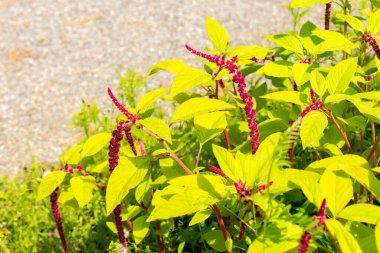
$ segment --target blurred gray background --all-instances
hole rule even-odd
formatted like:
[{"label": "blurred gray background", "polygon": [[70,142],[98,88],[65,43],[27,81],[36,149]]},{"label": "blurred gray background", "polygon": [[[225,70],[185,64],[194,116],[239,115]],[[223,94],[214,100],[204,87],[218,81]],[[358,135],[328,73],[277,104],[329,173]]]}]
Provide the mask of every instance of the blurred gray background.
[{"label": "blurred gray background", "polygon": [[[64,0],[0,0],[0,172],[14,172],[31,161],[31,155],[47,165],[58,161],[58,157],[66,147],[75,143],[81,135],[69,126],[70,117],[81,108],[82,99],[102,104],[109,103],[106,88],[115,86],[118,82],[117,69],[122,72],[131,67],[141,74],[145,74],[154,63],[167,58],[177,58],[191,63],[197,59],[185,50],[184,44],[187,43],[199,49],[209,44],[204,25],[205,17],[209,16],[217,20],[228,32],[233,45],[265,44],[260,35],[279,33],[292,29],[292,20],[290,12],[284,9],[283,4],[289,4],[291,0],[253,0],[249,1],[217,0],[202,1],[198,0],[167,0],[163,1],[147,0],[134,1],[130,0],[84,0],[80,1]],[[319,18],[325,7],[319,4],[316,9],[302,20],[312,19],[321,27],[323,21]],[[157,85],[170,86],[170,75],[159,75],[149,80]]]}]

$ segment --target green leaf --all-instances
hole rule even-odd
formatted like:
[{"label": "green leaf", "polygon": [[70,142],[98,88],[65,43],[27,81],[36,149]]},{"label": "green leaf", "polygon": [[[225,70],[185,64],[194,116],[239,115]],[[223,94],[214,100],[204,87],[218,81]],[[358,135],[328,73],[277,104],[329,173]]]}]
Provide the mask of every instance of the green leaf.
[{"label": "green leaf", "polygon": [[380,10],[378,10],[375,12],[370,13],[367,23],[367,32],[371,35],[373,36],[376,35],[380,28]]},{"label": "green leaf", "polygon": [[371,224],[375,224],[379,221],[380,215],[380,207],[378,206],[373,205],[369,204],[354,204],[348,206],[339,213],[338,216],[340,218],[346,219],[348,220],[362,222]]},{"label": "green leaf", "polygon": [[353,16],[349,15],[346,15],[339,13],[338,12],[337,17],[340,19],[348,23],[353,29],[362,33],[366,32],[365,31],[365,27],[361,21],[357,18]]},{"label": "green leaf", "polygon": [[75,165],[79,163],[81,159],[81,153],[83,146],[83,144],[79,144],[81,145],[76,145],[67,150],[62,156],[60,160],[62,161],[62,163],[71,165]]},{"label": "green leaf", "polygon": [[93,190],[95,186],[95,178],[91,176],[76,176],[78,177],[73,177],[70,181],[71,189],[72,193],[77,201],[79,205],[79,207],[82,207],[86,205],[92,199],[93,195]]},{"label": "green leaf", "polygon": [[363,252],[370,253],[379,253],[376,249],[376,242],[374,230],[366,225],[362,223],[354,221],[346,221],[348,222],[343,222],[344,225],[348,230],[355,238],[359,244]]},{"label": "green leaf", "polygon": [[62,171],[53,171],[45,176],[42,180],[39,186],[36,201],[40,200],[45,198],[51,195],[51,194],[63,181],[66,175],[66,172]]},{"label": "green leaf", "polygon": [[368,169],[350,164],[338,164],[339,168],[361,184],[375,196],[377,200],[380,200],[380,180],[376,178],[376,177],[370,169]]},{"label": "green leaf", "polygon": [[171,144],[172,144],[172,141],[170,129],[168,125],[162,120],[158,118],[157,118],[149,117],[151,118],[146,118],[140,121],[144,127],[145,127],[151,131],[159,137],[167,141]]},{"label": "green leaf", "polygon": [[346,206],[353,196],[353,188],[351,180],[346,174],[339,170],[335,170],[335,165],[332,166],[325,170],[320,180],[320,184],[323,194],[326,199],[327,203],[327,208],[330,210],[334,217]]},{"label": "green leaf", "polygon": [[159,88],[145,94],[139,101],[137,104],[136,109],[137,112],[144,110],[148,107],[155,101],[159,98],[163,96],[165,94],[171,89],[169,88]]},{"label": "green leaf", "polygon": [[313,31],[313,35],[315,35],[322,39],[324,41],[318,44],[315,50],[316,55],[317,54],[322,54],[326,52],[342,50],[350,54],[352,49],[358,48],[358,45],[357,45],[353,43],[349,40],[342,34],[338,32],[327,30],[321,30],[317,29]]},{"label": "green leaf", "polygon": [[308,64],[301,63],[297,63],[293,65],[292,72],[293,72],[294,80],[296,83],[298,87],[300,87],[308,81],[309,81],[310,77],[310,75],[309,68],[312,67]]},{"label": "green leaf", "polygon": [[357,57],[356,57],[345,60],[344,60],[335,65],[329,72],[325,82],[330,94],[337,94],[343,92],[348,86],[356,71],[357,63]]},{"label": "green leaf", "polygon": [[320,0],[293,0],[291,3],[290,7],[293,8],[307,7],[310,6],[314,5],[320,2]]},{"label": "green leaf", "polygon": [[330,219],[326,220],[326,225],[330,234],[335,238],[336,238],[339,244],[339,246],[343,253],[361,253],[362,251],[358,243],[352,234],[348,232],[346,228],[338,221],[334,219]]},{"label": "green leaf", "polygon": [[213,113],[209,113],[194,117],[194,124],[196,131],[197,136],[199,141],[202,145],[208,141],[212,139],[218,135],[223,132],[223,131],[227,126],[227,122],[226,117],[224,112],[211,112]]},{"label": "green leaf", "polygon": [[310,76],[310,80],[311,86],[316,93],[321,97],[323,97],[324,93],[326,92],[327,88],[324,76],[322,75],[318,69],[314,69],[316,70],[313,70]]},{"label": "green leaf", "polygon": [[206,22],[205,23],[208,36],[210,40],[218,51],[221,53],[225,51],[228,44],[228,35],[225,29],[215,20],[207,16],[206,18]]},{"label": "green leaf", "polygon": [[279,35],[269,36],[264,37],[269,40],[290,51],[303,55],[303,47],[301,43],[295,36],[286,34],[277,34]]},{"label": "green leaf", "polygon": [[118,166],[114,170],[109,179],[106,192],[106,204],[107,216],[111,213],[118,204],[120,204],[124,197],[128,194],[129,190],[137,186],[144,178],[148,170],[149,159],[142,157],[138,157],[132,158],[120,157]]},{"label": "green leaf", "polygon": [[122,220],[123,221],[130,220],[137,216],[143,209],[139,206],[135,205],[129,205],[125,211],[121,214]]},{"label": "green leaf", "polygon": [[260,122],[259,126],[260,137],[260,141],[262,141],[267,137],[272,134],[278,132],[284,132],[289,126],[285,120],[278,118],[273,118],[271,119],[270,119]]},{"label": "green leaf", "polygon": [[379,124],[380,124],[380,104],[378,103],[368,102],[364,102],[352,101],[353,103],[362,114],[368,118]]},{"label": "green leaf", "polygon": [[[251,58],[263,59],[266,57],[269,51],[269,50],[261,46],[253,45],[248,45],[250,46],[245,46],[241,47],[239,53],[238,51],[237,56],[239,61],[253,59]],[[231,51],[231,55],[234,55],[233,51],[232,53]]]},{"label": "green leaf", "polygon": [[215,111],[230,110],[235,108],[235,107],[221,100],[204,98],[193,98],[186,101],[179,106],[175,111],[171,119],[171,123],[186,120],[204,114]]},{"label": "green leaf", "polygon": [[372,91],[370,92],[366,92],[358,93],[354,95],[352,95],[352,97],[357,98],[363,98],[369,100],[380,101],[380,91]]},{"label": "green leaf", "polygon": [[153,66],[148,72],[146,75],[147,76],[151,75],[159,71],[163,70],[171,72],[175,74],[179,74],[183,72],[184,69],[189,68],[189,66],[187,64],[180,60],[174,59],[169,59],[157,63],[153,65]]},{"label": "green leaf", "polygon": [[264,74],[268,76],[279,77],[290,77],[293,75],[291,67],[292,67],[292,64],[289,62],[283,60],[279,60],[281,61],[270,62],[265,65],[259,69],[256,73],[257,75]]},{"label": "green leaf", "polygon": [[214,155],[216,159],[217,160],[221,170],[231,179],[236,182],[237,182],[242,178],[241,173],[237,168],[237,164],[232,154],[226,149],[217,145],[213,144],[212,147]]},{"label": "green leaf", "polygon": [[306,170],[315,172],[321,174],[323,174],[324,170],[328,167],[333,164],[336,164],[336,166],[346,166],[361,167],[365,168],[370,169],[370,167],[366,159],[360,156],[356,155],[346,154],[348,155],[343,155],[339,156],[331,157],[315,161],[308,165],[307,169]]},{"label": "green leaf", "polygon": [[325,114],[319,111],[310,111],[302,120],[300,130],[300,135],[302,142],[303,150],[307,147],[315,147],[319,145],[319,139],[323,136],[323,132],[326,127],[327,127],[328,123],[328,122],[327,118]]},{"label": "green leaf", "polygon": [[194,68],[186,68],[185,70],[178,74],[176,76],[173,81],[170,96],[174,97],[175,96],[181,92],[185,91],[198,86],[198,85],[207,83],[212,81],[213,77],[211,75],[204,71]]},{"label": "green leaf", "polygon": [[380,218],[377,223],[375,228],[375,232],[376,244],[378,252],[380,252]]},{"label": "green leaf", "polygon": [[209,218],[212,213],[213,212],[209,209],[205,209],[198,212],[194,215],[189,224],[189,226],[193,226],[194,225],[202,222]]},{"label": "green leaf", "polygon": [[96,173],[104,173],[109,171],[109,167],[108,166],[109,162],[110,161],[106,160],[92,168],[91,171],[91,172]]},{"label": "green leaf", "polygon": [[300,105],[304,105],[303,98],[306,98],[306,95],[303,94],[298,91],[278,91],[280,92],[275,92],[267,94],[263,96],[260,97],[262,98],[269,99],[277,101],[286,102],[292,103]]},{"label": "green leaf", "polygon": [[99,152],[103,147],[107,145],[112,137],[111,133],[99,133],[87,139],[83,146],[83,148],[81,154],[82,158],[86,157],[91,156]]},{"label": "green leaf", "polygon": [[143,239],[148,235],[150,223],[145,220],[147,220],[147,216],[144,215],[139,217],[133,221],[133,234],[136,244],[140,244]]},{"label": "green leaf", "polygon": [[202,235],[202,239],[206,241],[208,245],[218,252],[222,252],[227,250],[225,243],[225,241],[221,230],[212,230],[214,231],[210,231]]},{"label": "green leaf", "polygon": [[143,203],[146,204],[150,201],[151,193],[151,186],[152,182],[150,177],[146,177],[137,187],[135,191],[135,198],[137,203],[145,202]]}]

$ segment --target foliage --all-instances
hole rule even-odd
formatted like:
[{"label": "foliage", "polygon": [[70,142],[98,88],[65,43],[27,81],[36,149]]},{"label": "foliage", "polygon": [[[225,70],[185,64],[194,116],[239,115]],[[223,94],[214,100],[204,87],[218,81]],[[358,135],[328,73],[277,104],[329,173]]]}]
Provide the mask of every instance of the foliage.
[{"label": "foliage", "polygon": [[[233,47],[226,30],[214,19],[206,17],[206,30],[213,47],[207,47],[207,54],[185,45],[189,52],[203,59],[201,68],[193,68],[178,59],[165,60],[154,65],[147,75],[169,70],[174,76],[172,87],[153,90],[134,103],[130,96],[136,84],[122,85],[128,93],[116,96],[108,89],[112,102],[121,112],[110,129],[103,129],[67,151],[62,157],[62,168],[44,177],[40,184],[37,199],[44,199],[50,195],[52,206],[57,206],[54,197],[59,189],[63,228],[66,224],[64,208],[72,203],[84,208],[96,202],[109,228],[119,239],[118,247],[124,251],[183,252],[208,252],[212,251],[245,252],[377,252],[379,246],[380,194],[379,167],[380,94],[378,85],[380,51],[376,41],[379,29],[380,11],[374,0],[369,8],[362,4],[363,17],[356,16],[358,6],[347,0],[319,0],[313,1],[293,0],[290,8],[311,7],[325,9],[325,28],[321,29],[309,21],[303,24],[299,32],[266,36],[277,47],[270,48],[254,45]],[[159,99],[169,100],[176,106],[172,116],[163,119],[154,115],[154,102]],[[60,213],[52,208],[62,243],[66,235],[69,246],[74,238],[72,233],[62,234]],[[105,202],[98,199],[105,195]]]}]

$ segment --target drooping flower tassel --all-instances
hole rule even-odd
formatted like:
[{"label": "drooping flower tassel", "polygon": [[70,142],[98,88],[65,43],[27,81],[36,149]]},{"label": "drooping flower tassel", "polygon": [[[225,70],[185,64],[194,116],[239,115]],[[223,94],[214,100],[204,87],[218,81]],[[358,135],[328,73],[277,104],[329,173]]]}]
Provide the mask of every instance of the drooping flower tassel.
[{"label": "drooping flower tassel", "polygon": [[329,30],[330,29],[330,25],[331,9],[331,3],[327,3],[325,7],[325,30]]},{"label": "drooping flower tassel", "polygon": [[61,217],[59,209],[58,200],[58,195],[59,187],[57,187],[50,196],[51,205],[52,211],[56,225],[60,238],[62,246],[63,252],[66,253],[68,252],[68,250],[67,246],[63,229],[62,224]]},{"label": "drooping flower tassel", "polygon": [[363,34],[362,37],[362,38],[364,41],[369,43],[370,44],[378,59],[380,59],[380,49],[376,41],[372,36],[367,34]]}]

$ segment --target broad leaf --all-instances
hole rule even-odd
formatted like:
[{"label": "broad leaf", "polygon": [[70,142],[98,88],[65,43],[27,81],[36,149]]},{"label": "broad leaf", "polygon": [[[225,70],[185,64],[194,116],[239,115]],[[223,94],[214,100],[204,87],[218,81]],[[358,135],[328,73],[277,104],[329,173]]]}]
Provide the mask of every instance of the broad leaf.
[{"label": "broad leaf", "polygon": [[79,144],[74,146],[69,149],[61,156],[60,160],[65,164],[74,165],[78,164],[81,160],[81,153],[83,146],[83,144]]},{"label": "broad leaf", "polygon": [[380,219],[379,219],[376,225],[375,230],[375,234],[376,244],[378,252],[380,252]]},{"label": "broad leaf", "polygon": [[293,8],[307,7],[310,6],[314,5],[320,2],[320,0],[293,0],[291,3],[290,7]]},{"label": "broad leaf", "polygon": [[346,174],[341,171],[333,169],[336,167],[333,165],[327,169],[323,174],[320,180],[320,184],[323,194],[326,199],[327,204],[327,208],[330,210],[334,217],[346,206],[353,196],[353,188],[351,180]]},{"label": "broad leaf", "polygon": [[225,243],[225,242],[222,231],[220,230],[212,230],[214,231],[210,231],[202,235],[202,239],[205,240],[210,247],[219,252],[222,252],[227,250]]},{"label": "broad leaf", "polygon": [[347,154],[345,155],[331,157],[315,161],[308,165],[309,166],[305,169],[307,170],[322,174],[326,168],[333,164],[336,164],[336,166],[344,166],[344,165],[356,167],[361,167],[365,168],[370,169],[370,167],[366,159],[360,156],[356,155],[353,155]]},{"label": "broad leaf", "polygon": [[170,95],[171,96],[173,97],[182,92],[190,89],[196,87],[201,84],[205,84],[212,81],[212,76],[206,72],[195,68],[186,68],[185,70],[178,74],[177,74],[172,83],[172,89]]},{"label": "broad leaf", "polygon": [[209,113],[202,115],[194,117],[194,124],[196,131],[197,136],[200,143],[203,144],[220,134],[227,126],[227,122],[226,117],[224,112],[211,112],[213,113]]},{"label": "broad leaf", "polygon": [[172,142],[171,134],[169,126],[162,120],[158,118],[157,118],[149,117],[151,118],[146,118],[141,121],[142,125],[151,131],[159,137],[165,140],[171,144]]},{"label": "broad leaf", "polygon": [[236,182],[238,182],[241,177],[241,171],[238,170],[237,164],[232,154],[226,149],[222,147],[213,144],[212,147],[214,155],[216,159],[217,160],[221,170],[231,179]]},{"label": "broad leaf", "polygon": [[327,127],[328,123],[327,117],[324,113],[317,111],[310,111],[302,120],[300,130],[300,134],[302,142],[303,150],[307,147],[315,147],[319,145],[319,139],[323,136],[323,132],[326,127]]},{"label": "broad leaf", "polygon": [[143,111],[148,107],[155,101],[159,98],[163,96],[165,94],[171,89],[169,88],[159,88],[145,94],[139,101],[137,104],[136,109],[137,112]]},{"label": "broad leaf", "polygon": [[363,102],[353,101],[353,103],[362,114],[375,122],[379,124],[380,124],[380,105],[379,103],[367,102]]},{"label": "broad leaf", "polygon": [[[255,57],[255,58],[260,59],[264,59],[267,55],[269,51],[269,50],[261,46],[253,45],[251,45],[247,46],[242,46],[237,54],[238,58],[239,61],[244,60],[249,60]],[[234,55],[232,51],[230,55]]]},{"label": "broad leaf", "polygon": [[76,176],[78,177],[73,177],[70,181],[71,189],[72,193],[77,201],[79,205],[79,207],[82,207],[86,205],[92,199],[93,195],[93,190],[95,186],[95,178],[91,176]]},{"label": "broad leaf", "polygon": [[330,219],[326,220],[326,225],[330,234],[335,238],[336,238],[339,244],[339,246],[343,253],[361,253],[362,251],[358,243],[352,234],[350,234],[344,226],[338,221],[334,219]]},{"label": "broad leaf", "polygon": [[175,74],[177,74],[182,73],[184,69],[189,68],[189,67],[187,64],[180,60],[174,59],[169,59],[157,63],[153,65],[153,66],[148,72],[146,75],[148,76],[153,74],[161,70],[163,70],[171,72]]},{"label": "broad leaf", "polygon": [[136,244],[140,244],[143,239],[148,235],[150,223],[145,220],[147,220],[147,216],[144,215],[139,217],[133,221],[133,234]]},{"label": "broad leaf", "polygon": [[209,209],[205,209],[198,212],[194,215],[189,224],[189,226],[193,226],[194,225],[202,222],[209,218],[212,213],[213,212]]},{"label": "broad leaf", "polygon": [[372,91],[370,92],[366,92],[358,93],[354,95],[352,95],[352,97],[357,98],[361,98],[369,100],[380,101],[380,91]]},{"label": "broad leaf", "polygon": [[354,204],[348,206],[339,213],[338,216],[340,218],[346,219],[348,220],[362,222],[371,224],[375,224],[379,221],[380,215],[380,207],[378,206],[373,205],[369,204]]},{"label": "broad leaf", "polygon": [[106,196],[106,207],[107,215],[111,213],[118,204],[120,204],[124,197],[128,194],[129,190],[137,186],[144,178],[148,170],[149,159],[142,157],[128,158],[124,157],[120,157],[118,165],[110,176],[109,181],[107,185]]},{"label": "broad leaf", "polygon": [[186,120],[209,112],[226,110],[230,110],[235,108],[235,107],[223,101],[214,99],[202,98],[193,98],[186,101],[179,106],[175,111],[171,119],[171,123]]},{"label": "broad leaf", "polygon": [[376,35],[380,28],[380,10],[378,10],[375,12],[370,13],[367,24],[367,32],[371,35],[373,36]]},{"label": "broad leaf", "polygon": [[86,157],[91,156],[97,153],[104,147],[107,145],[112,137],[111,133],[100,133],[93,136],[92,136],[84,143],[83,148],[81,154],[82,158]]},{"label": "broad leaf", "polygon": [[335,65],[329,72],[325,82],[326,82],[325,86],[326,86],[330,94],[337,94],[343,92],[348,86],[356,71],[357,63],[357,57],[355,57],[345,60],[344,60]]},{"label": "broad leaf", "polygon": [[290,77],[293,75],[291,67],[292,65],[291,63],[286,61],[280,60],[281,61],[270,62],[265,65],[256,72],[257,75],[263,74],[268,76],[279,77]]},{"label": "broad leaf", "polygon": [[320,73],[320,71],[316,69],[317,70],[313,70],[310,76],[310,80],[311,86],[316,93],[321,97],[324,95],[327,89],[327,88],[324,76]]},{"label": "broad leaf", "polygon": [[338,12],[337,17],[340,19],[348,23],[353,29],[362,33],[366,32],[365,31],[365,27],[361,21],[357,18],[353,16],[349,15],[346,15],[339,13]]},{"label": "broad leaf", "polygon": [[353,43],[349,40],[342,34],[338,32],[327,30],[321,30],[317,29],[313,31],[313,35],[315,35],[322,39],[324,41],[320,43],[316,46],[315,53],[318,54],[322,54],[326,52],[342,50],[350,54],[352,49],[358,48],[358,45],[357,45]]},{"label": "broad leaf", "polygon": [[215,20],[209,17],[206,17],[206,21],[205,23],[208,36],[210,40],[218,51],[222,53],[223,52],[225,51],[228,44],[228,35],[225,29]]},{"label": "broad leaf", "polygon": [[261,96],[262,98],[269,99],[277,101],[286,102],[292,103],[300,105],[304,105],[303,98],[306,98],[306,96],[298,91],[278,91],[280,92],[275,92],[267,94],[263,96]]},{"label": "broad leaf", "polygon": [[290,51],[303,55],[303,48],[301,43],[295,36],[286,34],[281,34],[277,35],[271,36],[266,36],[267,39]]},{"label": "broad leaf", "polygon": [[298,87],[300,87],[308,81],[309,81],[310,77],[310,72],[309,68],[312,67],[308,64],[300,63],[296,63],[295,65],[294,63],[292,70],[294,78],[294,80],[296,83]]},{"label": "broad leaf", "polygon": [[51,195],[51,194],[63,181],[66,175],[66,172],[62,171],[53,171],[45,176],[41,182],[39,186],[36,201],[40,200],[45,198]]}]

